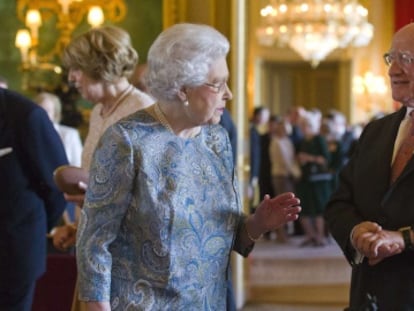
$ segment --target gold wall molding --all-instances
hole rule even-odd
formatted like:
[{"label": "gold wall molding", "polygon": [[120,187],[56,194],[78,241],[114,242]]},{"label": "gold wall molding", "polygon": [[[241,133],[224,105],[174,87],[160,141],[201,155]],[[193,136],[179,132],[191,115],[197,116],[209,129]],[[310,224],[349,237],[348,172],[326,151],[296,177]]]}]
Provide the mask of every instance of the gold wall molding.
[{"label": "gold wall molding", "polygon": [[231,34],[230,32],[231,18],[230,20],[231,12],[231,1],[213,0],[163,0],[163,29],[167,28],[173,24],[186,22],[207,24],[213,26],[229,38]]}]

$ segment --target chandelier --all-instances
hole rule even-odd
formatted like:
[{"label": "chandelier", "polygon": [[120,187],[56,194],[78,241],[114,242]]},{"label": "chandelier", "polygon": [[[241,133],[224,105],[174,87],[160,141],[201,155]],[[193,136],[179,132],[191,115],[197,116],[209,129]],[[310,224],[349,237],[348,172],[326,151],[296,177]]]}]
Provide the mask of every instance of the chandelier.
[{"label": "chandelier", "polygon": [[350,46],[359,47],[367,45],[373,37],[373,25],[367,22],[368,11],[355,0],[272,0],[260,11],[261,19],[261,24],[257,31],[257,37],[260,44],[266,46],[272,46],[276,41],[280,47],[288,46],[296,52],[305,60],[310,62],[312,67],[316,67],[329,54],[337,48],[344,48]]},{"label": "chandelier", "polygon": [[[126,13],[126,6],[123,0],[17,0],[17,17],[25,24],[26,28],[18,30],[15,42],[16,47],[19,48],[21,56],[21,67],[24,72],[47,71],[60,75],[62,72],[60,65],[60,57],[63,50],[69,43],[73,33],[76,28],[86,21],[92,27],[96,27],[102,24],[106,20],[114,22],[118,22],[122,20]],[[45,42],[41,42],[39,34],[43,34],[40,30],[43,25],[45,27],[44,34],[46,34]],[[40,52],[40,46],[43,47],[47,45],[51,46],[49,50]],[[55,42],[48,42],[52,38]]]}]

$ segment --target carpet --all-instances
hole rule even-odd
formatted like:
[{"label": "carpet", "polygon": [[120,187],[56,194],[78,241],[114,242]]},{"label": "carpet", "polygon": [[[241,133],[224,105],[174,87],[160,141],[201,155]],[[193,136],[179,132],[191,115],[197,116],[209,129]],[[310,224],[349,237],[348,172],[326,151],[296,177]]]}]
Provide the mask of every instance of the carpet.
[{"label": "carpet", "polygon": [[302,237],[292,237],[287,244],[280,244],[274,241],[259,241],[249,257],[248,269],[250,294],[250,301],[261,302],[312,303],[336,303],[340,305],[347,305],[351,268],[345,259],[340,249],[333,240],[324,247],[300,247]]}]

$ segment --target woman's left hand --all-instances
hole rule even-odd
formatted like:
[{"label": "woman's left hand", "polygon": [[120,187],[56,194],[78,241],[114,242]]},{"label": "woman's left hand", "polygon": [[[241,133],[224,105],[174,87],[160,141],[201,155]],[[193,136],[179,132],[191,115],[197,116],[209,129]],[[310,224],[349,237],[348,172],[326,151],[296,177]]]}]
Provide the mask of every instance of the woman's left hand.
[{"label": "woman's left hand", "polygon": [[250,216],[248,230],[251,236],[258,237],[262,234],[271,230],[273,230],[287,223],[288,222],[297,220],[301,210],[299,197],[298,199],[293,192],[287,192],[272,198],[268,195],[265,196],[263,200],[256,209],[254,214]]}]

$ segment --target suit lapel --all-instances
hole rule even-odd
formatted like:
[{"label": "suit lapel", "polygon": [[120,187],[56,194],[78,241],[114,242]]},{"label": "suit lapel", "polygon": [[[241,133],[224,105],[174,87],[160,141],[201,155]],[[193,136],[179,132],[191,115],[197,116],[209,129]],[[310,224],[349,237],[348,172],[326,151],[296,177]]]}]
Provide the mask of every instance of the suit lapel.
[{"label": "suit lapel", "polygon": [[381,129],[377,129],[381,132],[378,133],[380,142],[377,146],[379,150],[376,150],[377,154],[382,155],[381,163],[384,163],[378,168],[383,174],[383,180],[389,187],[389,182],[391,174],[391,164],[393,153],[394,145],[398,132],[399,126],[405,115],[407,109],[403,108],[392,115],[388,116],[391,117],[380,125]]},{"label": "suit lapel", "polygon": [[[414,160],[413,155],[411,158],[406,165],[406,166],[399,177],[397,179],[394,184],[397,184],[402,180],[408,175],[409,175],[413,172],[414,168]],[[405,110],[404,108],[404,113],[403,118],[405,115]]]},{"label": "suit lapel", "polygon": [[[411,172],[412,173],[414,169],[414,158],[412,157],[405,168],[401,174],[394,183],[389,185],[389,190],[385,194],[382,202],[385,203],[386,201],[391,195],[396,186]],[[393,147],[397,136],[399,126],[401,122],[404,118],[406,113],[406,107],[402,107],[398,112],[392,119],[392,122],[390,122],[390,128],[394,129],[390,131],[394,133],[394,134],[390,143]],[[391,175],[391,163],[393,151],[394,148],[387,148],[390,152],[388,168],[388,183],[390,183]]]},{"label": "suit lapel", "polygon": [[409,175],[411,175],[413,173],[414,169],[414,157],[412,156],[410,160],[408,162],[406,166],[401,174],[397,180],[398,181],[403,179]]}]

